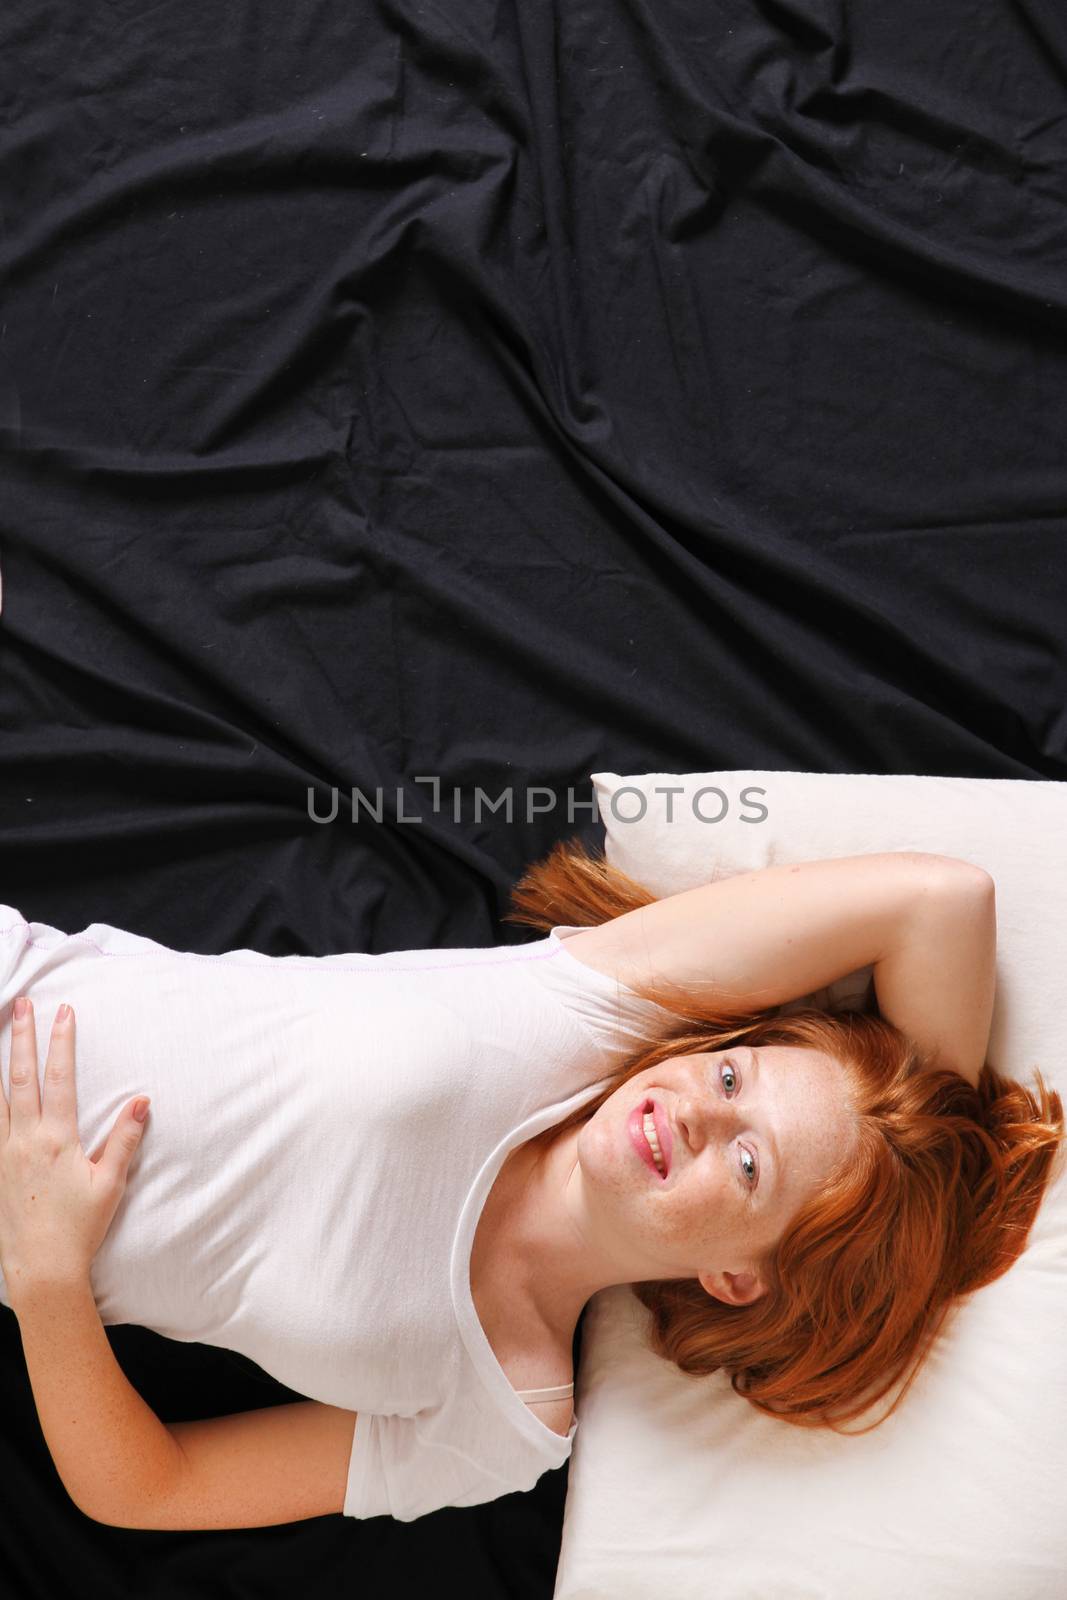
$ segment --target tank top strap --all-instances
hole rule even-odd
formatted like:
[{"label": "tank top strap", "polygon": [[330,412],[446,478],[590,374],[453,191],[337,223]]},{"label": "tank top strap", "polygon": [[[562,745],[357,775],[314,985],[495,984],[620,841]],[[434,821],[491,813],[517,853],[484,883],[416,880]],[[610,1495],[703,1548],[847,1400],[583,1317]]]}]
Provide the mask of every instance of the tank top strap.
[{"label": "tank top strap", "polygon": [[573,1396],[574,1384],[572,1382],[566,1385],[536,1390],[516,1391],[519,1397],[524,1400],[545,1401],[567,1399]]}]

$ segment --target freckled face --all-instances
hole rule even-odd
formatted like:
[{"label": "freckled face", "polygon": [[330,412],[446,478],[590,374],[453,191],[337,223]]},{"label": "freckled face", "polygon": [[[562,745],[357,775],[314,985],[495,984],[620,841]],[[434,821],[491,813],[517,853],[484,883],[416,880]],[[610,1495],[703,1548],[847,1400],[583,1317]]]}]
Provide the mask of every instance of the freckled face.
[{"label": "freckled face", "polygon": [[[773,1248],[791,1219],[856,1143],[856,1122],[844,1071],[835,1059],[805,1047],[742,1047],[673,1058],[623,1084],[582,1128],[577,1143],[584,1200],[602,1243],[633,1257],[632,1280],[695,1276],[708,1271],[743,1272]],[[660,1148],[671,1157],[666,1179],[651,1170],[635,1152],[628,1125],[633,1110],[650,1100],[656,1104],[658,1122],[668,1129]]]}]

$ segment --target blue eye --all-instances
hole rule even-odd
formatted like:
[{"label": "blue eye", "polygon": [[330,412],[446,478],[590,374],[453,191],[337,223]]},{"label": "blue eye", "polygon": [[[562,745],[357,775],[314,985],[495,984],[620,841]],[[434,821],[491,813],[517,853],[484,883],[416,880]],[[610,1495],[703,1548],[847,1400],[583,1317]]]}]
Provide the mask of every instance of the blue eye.
[{"label": "blue eye", "polygon": [[[741,1147],[742,1160],[741,1168],[748,1185],[753,1189],[757,1186],[759,1174],[758,1166],[754,1157],[745,1147]],[[733,1094],[735,1084],[739,1090],[740,1084],[740,1077],[731,1061],[725,1061],[721,1064],[720,1075],[720,1081],[727,1072],[731,1079],[731,1083],[727,1090],[727,1094]],[[747,1168],[744,1161],[750,1164]]]}]

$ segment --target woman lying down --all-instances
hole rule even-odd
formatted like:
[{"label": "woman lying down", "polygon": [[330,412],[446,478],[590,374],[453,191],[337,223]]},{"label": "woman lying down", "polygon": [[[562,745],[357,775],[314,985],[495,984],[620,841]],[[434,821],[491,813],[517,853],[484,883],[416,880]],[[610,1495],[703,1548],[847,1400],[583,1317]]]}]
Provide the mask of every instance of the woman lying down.
[{"label": "woman lying down", "polygon": [[[726,1370],[738,1395],[787,1424],[837,1428],[913,1374],[955,1300],[1002,1275],[1022,1251],[1064,1129],[1059,1096],[1002,1078],[986,1062],[995,986],[996,891],[984,870],[953,857],[893,852],[768,867],[659,899],[574,841],[559,845],[518,883],[508,919],[541,930],[534,942],[493,948],[273,958],[248,950],[199,957],[98,922],[71,936],[0,906],[0,1267],[0,1299],[16,1314],[42,1431],[70,1498],[93,1520],[135,1529],[243,1528],[336,1513],[403,1520],[528,1489],[569,1457],[574,1434],[572,1343],[586,1301],[608,1286],[629,1284],[650,1314],[652,1348],[690,1375]],[[122,1322],[241,1353],[306,1400],[204,1421],[163,1424],[124,1378],[102,1328]],[[817,990],[870,966],[876,1008],[831,1014],[810,1003]]]}]

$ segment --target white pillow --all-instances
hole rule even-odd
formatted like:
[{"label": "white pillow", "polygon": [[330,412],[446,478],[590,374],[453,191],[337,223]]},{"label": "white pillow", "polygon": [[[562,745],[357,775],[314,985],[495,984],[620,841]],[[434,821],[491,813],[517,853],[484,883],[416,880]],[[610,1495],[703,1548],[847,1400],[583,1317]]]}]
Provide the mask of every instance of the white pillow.
[{"label": "white pillow", "polygon": [[[1000,1279],[956,1305],[896,1414],[866,1436],[845,1438],[767,1418],[731,1390],[724,1374],[690,1378],[645,1348],[649,1314],[626,1285],[594,1295],[586,1315],[575,1403],[581,1424],[575,1436],[555,1600],[840,1600],[1054,1600],[1067,1597],[1067,1184],[1061,1159],[1019,1261]],[[983,866],[995,879],[998,911],[998,982],[989,1057],[996,1070],[1032,1083],[1032,1065],[1067,1100],[1063,1003],[1067,965],[1067,784],[1057,782],[744,770],[702,774],[592,775],[611,862],[661,896],[769,864],[909,848],[957,856]],[[838,1003],[860,995],[870,974],[867,968],[831,988]],[[898,1388],[848,1427],[862,1426],[884,1411]],[[657,788],[680,787],[670,802]]]}]

